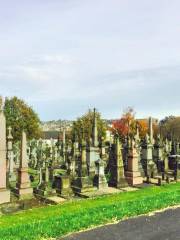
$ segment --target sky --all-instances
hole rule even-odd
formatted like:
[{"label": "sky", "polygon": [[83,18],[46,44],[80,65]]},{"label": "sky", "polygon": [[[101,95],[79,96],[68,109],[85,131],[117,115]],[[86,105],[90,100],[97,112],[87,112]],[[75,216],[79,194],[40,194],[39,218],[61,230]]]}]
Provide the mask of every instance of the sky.
[{"label": "sky", "polygon": [[170,115],[180,115],[180,16],[179,12],[180,6],[180,0],[52,0],[33,0],[29,1],[21,0],[0,0],[0,94],[6,97],[16,96],[25,100],[39,115],[41,120],[66,119],[74,119],[82,115],[90,108],[96,107],[103,117],[111,119],[120,117],[124,109],[130,106],[134,108],[137,117],[141,118],[150,116],[161,118]]}]

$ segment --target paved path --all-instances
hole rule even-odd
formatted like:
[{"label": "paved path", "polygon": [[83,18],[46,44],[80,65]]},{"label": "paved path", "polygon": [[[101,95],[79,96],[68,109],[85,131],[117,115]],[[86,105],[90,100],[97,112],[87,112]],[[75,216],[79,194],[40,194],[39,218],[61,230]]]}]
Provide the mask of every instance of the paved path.
[{"label": "paved path", "polygon": [[144,216],[123,221],[117,224],[108,225],[88,231],[73,235],[60,239],[65,240],[132,240],[180,240],[180,208],[175,209],[170,209],[163,212],[157,213],[155,215],[148,217],[149,216]]}]

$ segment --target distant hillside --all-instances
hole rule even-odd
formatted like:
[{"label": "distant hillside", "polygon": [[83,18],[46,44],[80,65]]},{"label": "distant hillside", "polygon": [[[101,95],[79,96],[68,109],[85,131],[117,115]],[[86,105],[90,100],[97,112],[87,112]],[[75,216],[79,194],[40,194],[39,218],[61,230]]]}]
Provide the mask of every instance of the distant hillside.
[{"label": "distant hillside", "polygon": [[[63,128],[67,129],[65,130],[70,130],[72,126],[73,122],[72,120],[54,120],[50,121],[46,121],[45,123],[45,121],[41,123],[41,125],[43,132],[45,132],[52,131],[50,132],[62,131]],[[104,121],[108,124],[106,125],[111,125],[113,121],[115,121],[118,119],[104,119]],[[156,123],[158,123],[158,119],[153,118],[153,122]],[[143,120],[148,120],[148,118],[147,118]],[[138,120],[140,120],[139,118]]]},{"label": "distant hillside", "polygon": [[56,120],[58,121],[53,120],[52,121],[42,122],[41,121],[41,125],[43,132],[52,131],[59,131],[63,129],[64,128],[68,129],[67,130],[71,128],[73,121],[67,120]]}]

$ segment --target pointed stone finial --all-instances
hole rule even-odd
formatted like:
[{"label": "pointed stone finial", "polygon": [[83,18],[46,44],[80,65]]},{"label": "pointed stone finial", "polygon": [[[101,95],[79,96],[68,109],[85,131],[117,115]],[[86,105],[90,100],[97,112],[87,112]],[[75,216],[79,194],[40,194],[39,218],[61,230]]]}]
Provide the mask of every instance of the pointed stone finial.
[{"label": "pointed stone finial", "polygon": [[64,126],[63,128],[63,143],[65,146],[66,142],[66,130]]},{"label": "pointed stone finial", "polygon": [[98,142],[98,137],[97,122],[96,114],[96,110],[94,107],[93,125],[93,140],[92,138],[93,142],[93,146],[96,147],[98,147],[99,143]]},{"label": "pointed stone finial", "polygon": [[149,131],[150,143],[153,143],[153,124],[152,117],[149,117]]},{"label": "pointed stone finial", "polygon": [[21,147],[21,156],[20,167],[23,168],[28,168],[28,164],[27,151],[27,141],[26,134],[23,130],[22,134]]}]

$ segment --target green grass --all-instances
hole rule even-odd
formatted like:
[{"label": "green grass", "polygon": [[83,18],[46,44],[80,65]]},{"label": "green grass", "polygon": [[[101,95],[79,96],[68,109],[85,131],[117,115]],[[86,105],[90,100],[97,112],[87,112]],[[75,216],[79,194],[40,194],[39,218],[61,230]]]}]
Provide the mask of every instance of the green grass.
[{"label": "green grass", "polygon": [[115,220],[120,220],[125,218],[147,213],[157,209],[159,209],[175,205],[180,203],[180,183],[161,186],[162,187],[150,187],[134,192],[127,192],[90,199],[79,200],[65,203],[61,205],[43,207],[25,211],[10,215],[2,216],[0,218],[0,240],[25,240],[44,239],[60,237],[68,233],[111,222]]}]

